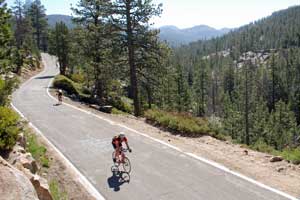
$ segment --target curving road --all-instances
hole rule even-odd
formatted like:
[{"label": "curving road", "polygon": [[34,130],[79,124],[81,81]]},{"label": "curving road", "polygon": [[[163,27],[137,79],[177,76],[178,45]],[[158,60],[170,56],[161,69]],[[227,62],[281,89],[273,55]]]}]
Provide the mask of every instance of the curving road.
[{"label": "curving road", "polygon": [[[165,200],[169,199],[176,200],[193,200],[197,199],[202,200],[285,200],[290,199],[254,184],[210,165],[202,162],[190,156],[151,139],[120,127],[87,113],[82,112],[66,105],[54,106],[56,101],[49,97],[46,90],[53,77],[58,73],[55,58],[43,53],[42,57],[45,64],[45,70],[36,77],[22,85],[13,95],[13,103],[16,108],[43,133],[45,137],[55,145],[62,153],[90,182],[106,199],[110,199],[117,200],[121,199],[130,200]],[[131,161],[133,167],[130,177],[130,183],[120,181],[118,177],[112,175],[111,168],[112,164],[111,155],[112,149],[110,141],[113,135],[123,130],[128,137],[134,153],[128,155]]]}]

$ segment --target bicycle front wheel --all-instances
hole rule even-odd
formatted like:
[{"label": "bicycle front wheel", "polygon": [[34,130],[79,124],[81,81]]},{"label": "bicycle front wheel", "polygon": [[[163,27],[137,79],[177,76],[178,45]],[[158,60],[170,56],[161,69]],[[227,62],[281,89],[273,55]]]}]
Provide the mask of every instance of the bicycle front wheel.
[{"label": "bicycle front wheel", "polygon": [[126,157],[125,156],[123,166],[124,172],[130,173],[131,171],[131,167],[130,160]]}]

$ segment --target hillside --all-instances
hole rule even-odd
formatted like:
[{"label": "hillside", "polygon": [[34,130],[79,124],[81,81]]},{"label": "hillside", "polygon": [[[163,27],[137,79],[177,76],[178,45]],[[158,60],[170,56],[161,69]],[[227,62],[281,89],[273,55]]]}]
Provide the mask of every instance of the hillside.
[{"label": "hillside", "polygon": [[160,36],[161,40],[167,41],[171,46],[177,46],[183,44],[188,44],[188,43],[203,39],[210,39],[216,37],[221,36],[229,32],[231,30],[226,28],[218,30],[208,26],[204,25],[198,25],[200,26],[195,26],[191,28],[181,29],[180,29],[175,26],[164,26],[160,28]]},{"label": "hillside", "polygon": [[68,27],[69,28],[73,28],[75,26],[72,21],[72,17],[67,15],[63,15],[55,14],[53,15],[47,15],[48,23],[51,26],[49,27],[54,27],[56,23],[61,21],[65,23]]},{"label": "hillside", "polygon": [[198,41],[183,47],[183,52],[191,52],[195,54],[201,52],[203,55],[215,52],[216,50],[219,51],[230,49],[234,53],[240,52],[255,51],[266,49],[291,48],[289,47],[300,47],[300,6],[295,6],[287,9],[275,12],[270,16],[249,24],[233,31],[219,38],[206,41]]}]

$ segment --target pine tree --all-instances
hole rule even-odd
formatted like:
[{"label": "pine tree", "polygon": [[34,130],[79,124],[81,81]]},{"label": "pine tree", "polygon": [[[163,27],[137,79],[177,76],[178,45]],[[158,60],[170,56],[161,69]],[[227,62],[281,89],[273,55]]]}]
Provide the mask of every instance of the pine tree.
[{"label": "pine tree", "polygon": [[188,86],[188,82],[187,73],[186,75],[182,67],[179,63],[176,68],[176,78],[175,78],[177,86],[176,103],[177,101],[177,110],[180,112],[186,112],[190,110],[191,106],[191,94]]},{"label": "pine tree", "polygon": [[55,28],[52,32],[50,38],[50,52],[54,53],[58,58],[58,60],[60,68],[60,74],[65,75],[66,75],[67,69],[69,62],[70,41],[70,38],[69,31],[66,25],[62,22],[58,23],[56,23]]},{"label": "pine tree", "polygon": [[233,101],[230,100],[230,96],[228,93],[224,95],[223,102],[223,113],[222,117],[224,126],[224,133],[230,136],[231,138],[240,142],[242,142],[242,138],[241,133],[243,132],[244,126],[243,128],[244,120],[243,115],[241,111],[239,110],[239,106],[238,102],[239,102],[238,96],[236,99],[235,97]]},{"label": "pine tree", "polygon": [[10,15],[7,8],[5,2],[4,4],[4,0],[0,0],[0,74],[2,74],[8,71],[10,66],[11,42],[12,38],[12,34],[11,29],[9,23]]},{"label": "pine tree", "polygon": [[269,114],[267,104],[263,99],[264,98],[260,97],[259,96],[258,101],[255,102],[252,116],[253,122],[252,130],[251,131],[252,133],[251,144],[253,144],[257,142],[263,140],[265,143],[267,140],[267,136],[268,132],[266,128],[266,126],[268,123]]},{"label": "pine tree", "polygon": [[286,147],[292,144],[293,140],[293,137],[297,130],[297,126],[294,114],[289,110],[289,105],[288,105],[281,101],[279,101],[275,106],[275,111],[274,109],[270,116],[269,121],[267,128],[268,132],[269,133],[267,138],[268,140],[268,144],[273,146],[274,148],[278,150],[282,150]]},{"label": "pine tree", "polygon": [[80,0],[76,8],[72,8],[75,15],[74,21],[86,29],[81,32],[85,36],[82,42],[85,48],[84,53],[93,70],[95,90],[93,92],[97,95],[97,99],[100,104],[105,104],[105,99],[108,95],[108,86],[112,76],[110,73],[112,73],[111,66],[112,64],[110,59],[112,56],[112,50],[114,35],[114,30],[108,22],[109,21],[108,16],[111,11],[111,4],[109,0]]},{"label": "pine tree", "polygon": [[46,10],[43,5],[42,5],[40,0],[34,0],[30,5],[30,6],[26,12],[26,16],[30,21],[33,28],[33,32],[34,38],[36,42],[37,47],[41,50],[46,51],[47,49],[47,25],[48,27],[45,11],[46,13]]},{"label": "pine tree", "polygon": [[122,39],[123,46],[126,46],[127,58],[130,70],[130,88],[131,92],[134,102],[134,112],[136,116],[141,116],[141,109],[139,91],[139,87],[137,69],[137,65],[138,59],[137,52],[146,45],[149,50],[153,45],[152,41],[147,44],[144,42],[141,43],[143,37],[149,30],[149,20],[154,16],[159,16],[161,12],[161,5],[157,6],[157,7],[152,4],[152,0],[116,0],[114,6],[114,13],[115,13],[113,21],[115,25],[121,31]]},{"label": "pine tree", "polygon": [[194,93],[196,102],[197,112],[197,116],[202,117],[204,117],[206,111],[206,104],[208,91],[208,74],[207,70],[206,61],[201,60],[200,62],[201,63],[196,66],[195,75],[195,80],[193,90],[194,88]]}]

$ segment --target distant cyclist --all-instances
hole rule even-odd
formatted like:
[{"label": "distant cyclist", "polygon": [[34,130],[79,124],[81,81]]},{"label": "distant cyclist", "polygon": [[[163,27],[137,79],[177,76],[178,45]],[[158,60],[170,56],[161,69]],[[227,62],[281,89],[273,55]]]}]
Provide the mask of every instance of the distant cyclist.
[{"label": "distant cyclist", "polygon": [[58,104],[62,104],[62,99],[63,93],[61,89],[60,88],[57,92],[58,100]]},{"label": "distant cyclist", "polygon": [[118,160],[115,158],[119,158],[120,155],[122,155],[121,161],[120,159],[119,162],[123,162],[125,156],[126,155],[122,154],[122,143],[124,142],[126,145],[129,152],[133,151],[129,148],[128,140],[123,132],[122,132],[118,135],[113,137],[112,142],[113,148],[115,149],[113,161],[115,162]]}]

